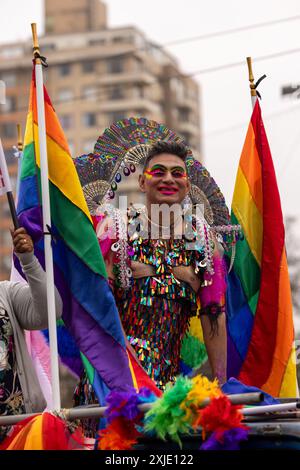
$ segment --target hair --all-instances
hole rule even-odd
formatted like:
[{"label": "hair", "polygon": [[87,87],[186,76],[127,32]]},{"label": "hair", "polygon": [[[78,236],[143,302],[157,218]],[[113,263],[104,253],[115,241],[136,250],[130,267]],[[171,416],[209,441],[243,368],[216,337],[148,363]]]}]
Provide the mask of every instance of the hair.
[{"label": "hair", "polygon": [[189,149],[185,144],[176,142],[159,141],[151,146],[144,164],[143,170],[146,169],[151,159],[158,155],[165,153],[171,154],[177,156],[182,159],[184,163],[188,154]]}]

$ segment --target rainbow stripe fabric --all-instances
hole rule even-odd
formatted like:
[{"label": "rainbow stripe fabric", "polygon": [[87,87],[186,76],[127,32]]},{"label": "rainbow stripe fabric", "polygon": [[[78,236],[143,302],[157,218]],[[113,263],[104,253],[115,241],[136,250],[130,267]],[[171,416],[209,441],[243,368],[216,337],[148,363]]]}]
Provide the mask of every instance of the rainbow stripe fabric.
[{"label": "rainbow stripe fabric", "polygon": [[238,377],[243,383],[255,386],[276,397],[298,396],[294,342],[294,333],[291,294],[284,238],[284,226],[279,193],[272,159],[262,119],[260,106],[258,100],[254,108],[240,159],[232,204],[232,223],[241,225],[245,238],[237,243],[234,269],[229,275],[229,284],[227,300],[228,309],[228,376]]},{"label": "rainbow stripe fabric", "polygon": [[[108,284],[105,266],[97,239],[75,167],[63,132],[45,87],[44,94],[49,174],[49,184],[51,211],[51,229],[54,237],[53,250],[55,283],[63,300],[63,322],[80,351],[92,383],[100,403],[104,403],[104,399],[109,390],[116,389],[122,390],[128,386],[140,386],[126,348],[124,335],[112,292]],[[24,155],[22,161],[18,207],[18,214],[21,225],[25,227],[34,240],[36,255],[44,267],[44,249],[42,216],[40,198],[40,164],[35,76],[33,71],[24,146]],[[142,369],[139,373],[142,379],[146,374]]]}]

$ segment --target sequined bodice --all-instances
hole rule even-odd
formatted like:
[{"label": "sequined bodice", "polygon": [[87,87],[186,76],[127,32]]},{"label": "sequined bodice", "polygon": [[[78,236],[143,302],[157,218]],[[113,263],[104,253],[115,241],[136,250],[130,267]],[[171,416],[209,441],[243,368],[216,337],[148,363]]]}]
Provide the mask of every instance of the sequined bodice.
[{"label": "sequined bodice", "polygon": [[160,388],[163,388],[168,381],[172,381],[179,372],[180,354],[181,343],[188,328],[190,317],[196,314],[197,308],[197,295],[187,283],[179,280],[174,276],[173,268],[177,266],[192,266],[197,269],[203,257],[200,251],[186,250],[185,239],[173,240],[150,240],[139,237],[129,240],[129,255],[132,261],[136,261],[154,266],[155,275],[134,279],[131,289],[125,292],[119,289],[116,293],[116,298],[124,329],[140,361],[147,372]]}]

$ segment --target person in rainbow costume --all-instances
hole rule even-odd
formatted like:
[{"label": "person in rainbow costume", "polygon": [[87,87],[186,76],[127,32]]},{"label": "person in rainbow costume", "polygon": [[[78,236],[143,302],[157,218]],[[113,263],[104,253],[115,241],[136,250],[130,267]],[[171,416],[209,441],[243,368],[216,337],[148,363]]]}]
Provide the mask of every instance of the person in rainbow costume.
[{"label": "person in rainbow costume", "polygon": [[[213,376],[222,384],[226,382],[227,348],[225,307],[226,271],[223,259],[224,246],[234,243],[238,236],[239,228],[230,226],[228,212],[221,192],[204,167],[196,160],[182,140],[167,128],[153,121],[132,118],[114,124],[100,136],[95,146],[94,153],[78,157],[75,162],[84,193],[90,209],[114,294],[129,347],[148,374],[162,391],[180,373],[190,373],[202,363],[207,353]],[[123,173],[126,177],[136,171],[136,165],[140,165],[139,188],[145,195],[146,203],[143,207],[131,204],[125,216],[108,201],[107,197],[113,199]],[[84,377],[75,394],[78,398],[85,391],[88,380]],[[205,182],[206,193],[199,186],[199,178]],[[214,214],[218,224],[210,225],[207,219],[214,219]],[[82,404],[88,401],[77,398],[74,404]],[[164,214],[163,208],[169,216],[166,224]]]}]

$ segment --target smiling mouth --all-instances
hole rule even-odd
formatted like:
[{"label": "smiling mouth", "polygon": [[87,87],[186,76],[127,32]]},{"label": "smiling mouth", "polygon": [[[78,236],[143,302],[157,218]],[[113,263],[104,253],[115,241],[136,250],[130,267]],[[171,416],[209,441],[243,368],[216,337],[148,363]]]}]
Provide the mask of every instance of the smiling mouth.
[{"label": "smiling mouth", "polygon": [[172,195],[177,193],[178,191],[178,189],[177,188],[163,187],[159,187],[158,190],[161,194],[168,195]]}]

